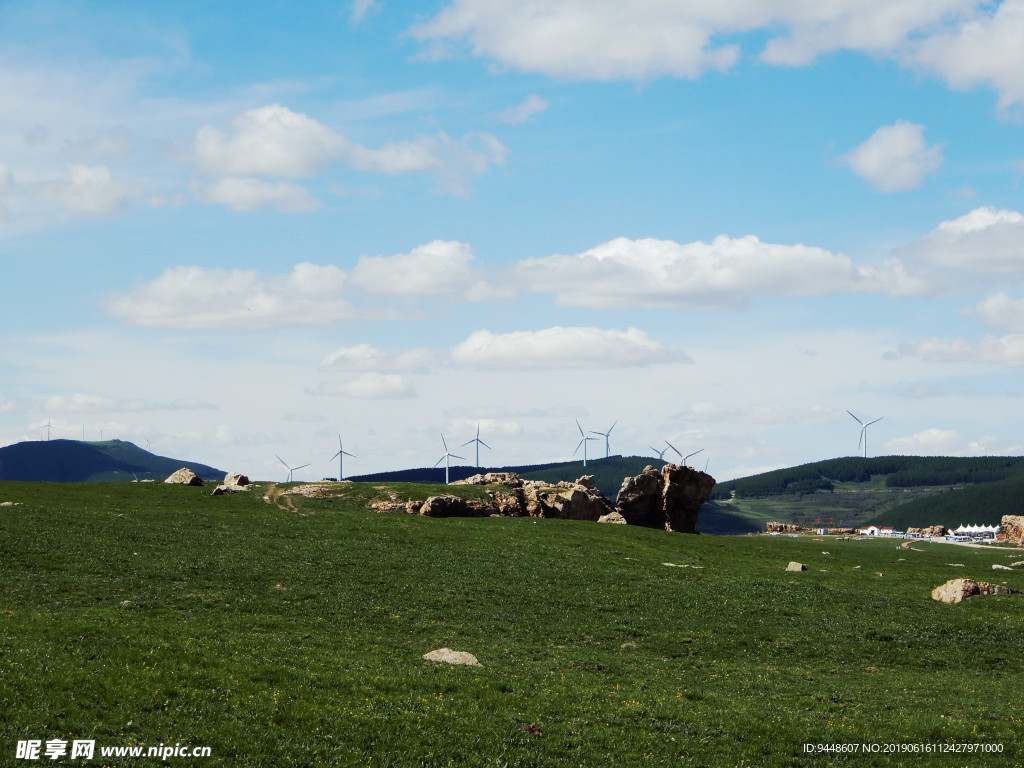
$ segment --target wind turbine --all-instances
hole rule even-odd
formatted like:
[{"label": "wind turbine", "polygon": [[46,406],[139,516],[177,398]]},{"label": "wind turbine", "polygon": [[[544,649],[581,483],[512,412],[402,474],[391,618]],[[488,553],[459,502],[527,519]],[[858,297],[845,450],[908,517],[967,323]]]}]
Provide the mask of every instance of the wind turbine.
[{"label": "wind turbine", "polygon": [[492,448],[480,439],[480,425],[478,421],[476,437],[473,439],[461,445],[465,446],[476,442],[476,466],[478,469],[480,465],[479,460],[479,448],[481,444],[490,449]]},{"label": "wind turbine", "polygon": [[666,444],[669,447],[665,449],[666,451],[670,449],[676,453],[682,460],[683,454],[673,445],[669,441],[665,440]]},{"label": "wind turbine", "polygon": [[587,452],[586,445],[587,441],[596,441],[596,438],[586,436],[577,419],[576,422],[581,435],[581,440],[574,452],[574,457],[582,445],[583,449],[583,466],[585,467],[587,463]]},{"label": "wind turbine", "polygon": [[49,419],[48,419],[47,423],[42,427],[47,430],[47,441],[51,440],[50,439],[50,433],[53,428],[53,427]]},{"label": "wind turbine", "polygon": [[650,446],[651,450],[657,453],[659,461],[664,461],[664,455],[669,449],[668,447],[659,451],[656,447]]},{"label": "wind turbine", "polygon": [[704,450],[703,448],[696,451],[687,455],[683,458],[683,464],[684,466],[688,466],[687,461],[690,457],[699,453],[703,451]]},{"label": "wind turbine", "polygon": [[288,475],[287,482],[292,482],[293,476],[293,472],[300,469],[310,466],[308,463],[304,465],[293,467],[289,466],[283,459],[275,454],[276,458],[288,469]]},{"label": "wind turbine", "polygon": [[445,461],[445,484],[449,484],[449,480],[450,458],[465,459],[464,457],[458,456],[450,453],[442,432],[441,436],[445,451],[445,454],[435,463],[434,467],[436,467],[443,461]]},{"label": "wind turbine", "polygon": [[867,459],[867,428],[873,424],[883,419],[885,417],[880,417],[872,421],[866,423],[847,410],[847,413],[856,421],[861,425],[860,438],[858,444],[859,449],[863,443],[863,457]]},{"label": "wind turbine", "polygon": [[153,441],[146,439],[146,449],[148,452],[153,444]]},{"label": "wind turbine", "polygon": [[610,454],[609,446],[610,438],[610,434],[617,422],[616,420],[607,432],[600,432],[591,430],[591,434],[601,435],[605,437],[606,447],[606,453],[605,458],[608,458]]},{"label": "wind turbine", "polygon": [[343,457],[348,456],[352,458],[356,458],[355,456],[343,450],[341,437],[339,433],[338,437],[339,441],[339,451],[330,459],[339,458],[339,481],[344,479],[343,468]]}]

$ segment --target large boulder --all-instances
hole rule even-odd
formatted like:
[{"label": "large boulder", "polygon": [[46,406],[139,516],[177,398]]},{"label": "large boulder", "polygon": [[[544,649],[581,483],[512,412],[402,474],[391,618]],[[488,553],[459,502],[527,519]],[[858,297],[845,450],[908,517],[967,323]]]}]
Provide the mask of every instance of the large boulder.
[{"label": "large boulder", "polygon": [[462,517],[485,516],[491,512],[486,504],[473,503],[455,495],[431,496],[419,507],[418,512],[419,516],[434,517]]},{"label": "large boulder", "polygon": [[932,599],[946,603],[958,603],[969,597],[979,595],[998,595],[1019,593],[1019,590],[1011,589],[1001,585],[983,582],[978,582],[971,579],[953,579],[935,588],[931,593]]},{"label": "large boulder", "polygon": [[616,508],[628,524],[691,533],[696,532],[696,525],[700,507],[710,496],[715,484],[714,478],[707,474],[689,467],[666,463],[659,471],[648,465],[639,476],[625,478],[616,499]]},{"label": "large boulder", "polygon": [[190,469],[186,467],[178,470],[165,479],[164,483],[171,484],[180,484],[192,486],[203,486],[203,481]]},{"label": "large boulder", "polygon": [[1024,516],[1010,515],[1004,515],[1001,520],[1001,530],[998,539],[1019,545],[1024,545]]},{"label": "large boulder", "polygon": [[598,490],[579,483],[571,483],[565,482],[554,485],[533,481],[525,481],[522,490],[527,514],[533,517],[596,521],[602,517],[615,511],[609,500]]},{"label": "large boulder", "polygon": [[240,488],[244,488],[250,484],[249,478],[243,474],[239,473],[227,473],[223,481],[223,485],[235,486]]}]

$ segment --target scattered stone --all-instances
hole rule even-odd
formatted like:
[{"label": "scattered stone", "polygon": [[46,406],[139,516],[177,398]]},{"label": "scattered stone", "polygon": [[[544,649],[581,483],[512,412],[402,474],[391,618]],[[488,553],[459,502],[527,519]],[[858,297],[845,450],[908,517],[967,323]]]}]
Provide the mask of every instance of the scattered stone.
[{"label": "scattered stone", "polygon": [[860,569],[863,567],[860,565],[856,565],[858,566],[854,566],[854,569]]},{"label": "scattered stone", "polygon": [[599,518],[597,522],[602,523],[619,524],[626,525],[626,520],[618,511],[614,511]]},{"label": "scattered stone", "polygon": [[702,569],[705,567],[701,566],[688,564],[676,564],[667,562],[662,564],[665,566],[679,568],[685,568]]},{"label": "scattered stone", "polygon": [[806,570],[806,566],[800,563],[795,561],[791,561],[787,566],[785,570],[788,571],[794,571],[794,572]]},{"label": "scattered stone", "polygon": [[1000,585],[983,582],[978,582],[971,579],[953,579],[933,589],[931,595],[934,600],[946,603],[958,603],[970,596],[983,595],[998,595],[1019,593],[1019,591]]},{"label": "scattered stone", "polygon": [[822,554],[825,555],[830,555],[830,552],[826,551],[822,551]]},{"label": "scattered stone", "polygon": [[1024,566],[1024,561],[1016,561],[1018,562],[1011,563],[1011,567],[1015,567]]},{"label": "scattered stone", "polygon": [[3,501],[5,502],[0,502],[0,507],[10,507],[18,505],[21,503],[9,501]]},{"label": "scattered stone", "polygon": [[1014,569],[1011,567],[999,564],[993,564],[991,569],[998,570],[1008,570],[1012,571]]},{"label": "scattered stone", "polygon": [[213,491],[211,495],[215,496],[242,491],[248,490],[247,488],[235,485],[227,484],[218,485]]},{"label": "scattered stone", "polygon": [[953,567],[966,567],[965,564],[959,563],[954,563],[952,564],[947,564],[948,566]]},{"label": "scattered stone", "polygon": [[180,484],[192,486],[203,486],[203,481],[190,469],[186,467],[178,470],[163,481],[167,484]]},{"label": "scattered stone", "polygon": [[429,652],[422,657],[426,660],[446,663],[456,665],[462,665],[482,667],[483,666],[476,657],[467,652],[455,651],[446,647]]}]

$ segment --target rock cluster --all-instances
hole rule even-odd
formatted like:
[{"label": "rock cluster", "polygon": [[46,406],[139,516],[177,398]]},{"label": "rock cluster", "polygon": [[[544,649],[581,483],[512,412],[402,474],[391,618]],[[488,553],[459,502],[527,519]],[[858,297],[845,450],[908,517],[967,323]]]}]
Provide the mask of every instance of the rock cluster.
[{"label": "rock cluster", "polygon": [[249,478],[243,474],[237,473],[228,473],[225,477],[224,481],[213,490],[212,495],[216,496],[239,491],[247,491],[250,483]]},{"label": "rock cluster", "polygon": [[715,483],[711,476],[687,467],[667,464],[660,471],[648,466],[640,476],[624,479],[615,505],[596,488],[593,476],[584,476],[573,482],[548,483],[522,479],[512,473],[491,473],[470,477],[457,484],[500,486],[487,489],[489,500],[469,500],[450,495],[432,497],[423,502],[411,501],[406,504],[407,513],[433,517],[470,516],[510,516],[597,521],[606,523],[639,525],[673,531],[694,532],[700,506],[710,495]]},{"label": "rock cluster", "polygon": [[794,524],[789,524],[778,522],[768,522],[766,525],[766,533],[796,533],[802,530],[801,526]]},{"label": "rock cluster", "polygon": [[665,464],[659,471],[648,465],[639,476],[624,479],[616,499],[616,508],[628,524],[691,533],[695,532],[700,507],[709,497],[715,485],[714,478],[703,472],[681,465]]},{"label": "rock cluster", "polygon": [[958,603],[968,597],[979,595],[995,595],[1019,593],[1019,591],[1000,585],[983,582],[978,582],[971,579],[953,579],[935,588],[931,593],[932,599],[946,603]]},{"label": "rock cluster", "polygon": [[999,536],[1000,540],[1019,545],[1024,545],[1024,516],[1010,515],[1004,515],[1001,520],[1001,530]]},{"label": "rock cluster", "polygon": [[918,533],[925,537],[938,537],[945,536],[947,531],[947,527],[940,525],[934,525],[932,526],[924,527],[920,528],[910,527],[907,528],[907,533]]}]

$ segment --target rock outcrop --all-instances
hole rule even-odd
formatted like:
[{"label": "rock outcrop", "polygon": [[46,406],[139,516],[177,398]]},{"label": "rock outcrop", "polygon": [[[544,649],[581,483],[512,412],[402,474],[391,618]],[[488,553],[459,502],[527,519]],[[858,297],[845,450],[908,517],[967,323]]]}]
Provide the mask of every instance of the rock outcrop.
[{"label": "rock outcrop", "polygon": [[978,582],[971,579],[953,579],[935,588],[931,593],[932,599],[946,603],[958,603],[968,597],[980,595],[998,595],[1019,593],[1019,590],[1011,589],[1001,585],[983,582]]},{"label": "rock outcrop", "polygon": [[522,487],[523,481],[514,473],[509,473],[500,472],[496,473],[477,474],[461,480],[453,481],[450,485],[491,485],[496,484],[511,487]]},{"label": "rock outcrop", "polygon": [[796,533],[802,530],[801,526],[794,524],[788,524],[780,522],[768,522],[766,525],[766,533]]},{"label": "rock outcrop", "polygon": [[1010,515],[1004,515],[1001,520],[1001,528],[998,539],[1002,541],[1007,541],[1019,546],[1024,544],[1024,516]]},{"label": "rock outcrop", "polygon": [[907,533],[916,533],[926,537],[940,537],[945,535],[947,531],[947,527],[940,525],[931,526],[918,528],[914,527],[907,527]]},{"label": "rock outcrop", "polygon": [[180,484],[192,486],[203,486],[203,481],[190,469],[186,467],[178,470],[164,480],[164,483],[171,484]]},{"label": "rock outcrop", "polygon": [[613,513],[615,509],[610,502],[599,490],[585,483],[588,478],[584,477],[584,483],[577,482],[571,483],[565,482],[554,485],[536,481],[524,481],[523,490],[526,514],[532,517],[596,521],[603,516]]},{"label": "rock outcrop", "polygon": [[710,495],[715,485],[714,477],[689,467],[666,463],[659,471],[648,465],[639,476],[625,478],[616,499],[617,510],[628,524],[691,533],[696,532],[696,524],[700,507]]},{"label": "rock outcrop", "polygon": [[[463,517],[486,516],[491,513],[486,504],[475,503],[454,495],[431,496],[415,510],[420,516],[431,517]],[[407,506],[407,511],[412,511],[412,506]]]}]

